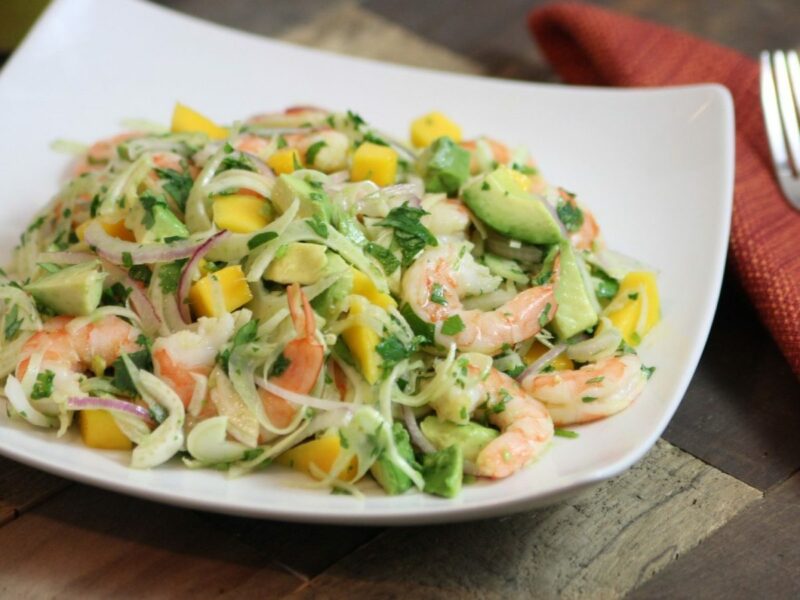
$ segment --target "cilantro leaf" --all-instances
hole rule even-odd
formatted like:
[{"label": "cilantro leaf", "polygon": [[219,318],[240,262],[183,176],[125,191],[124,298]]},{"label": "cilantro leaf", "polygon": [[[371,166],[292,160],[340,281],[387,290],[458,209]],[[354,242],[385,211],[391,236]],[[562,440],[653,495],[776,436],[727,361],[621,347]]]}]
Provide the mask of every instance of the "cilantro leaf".
[{"label": "cilantro leaf", "polygon": [[278,377],[284,373],[288,368],[291,364],[291,360],[288,358],[281,352],[276,359],[274,363],[270,366],[269,377]]},{"label": "cilantro leaf", "polygon": [[194,182],[189,174],[184,174],[172,169],[166,169],[156,168],[155,171],[159,178],[166,181],[163,185],[164,191],[168,193],[176,203],[181,211],[185,211],[186,203]]},{"label": "cilantro leaf", "polygon": [[568,232],[575,232],[579,230],[583,224],[584,220],[584,216],[582,211],[573,201],[567,202],[559,200],[557,204],[556,211],[560,220],[561,220]]},{"label": "cilantro leaf", "polygon": [[135,265],[130,268],[128,273],[131,279],[141,281],[144,285],[148,286],[151,280],[152,274],[151,270],[145,265]]},{"label": "cilantro leaf", "polygon": [[444,287],[439,283],[433,283],[430,297],[430,301],[443,306],[447,305],[447,300],[444,294]]},{"label": "cilantro leaf", "polygon": [[151,229],[155,224],[155,206],[161,206],[167,208],[166,202],[163,196],[153,194],[149,189],[138,198],[144,210],[144,215],[142,219],[142,225],[147,229]]},{"label": "cilantro leaf", "polygon": [[328,145],[323,139],[312,144],[309,147],[306,152],[306,163],[313,167],[318,153],[324,147]]},{"label": "cilantro leaf", "polygon": [[430,214],[420,208],[412,207],[405,203],[403,205],[392,209],[385,219],[377,223],[377,225],[394,229],[394,240],[401,249],[403,267],[409,266],[426,245],[437,246],[438,242],[436,238],[420,221],[421,217]]},{"label": "cilantro leaf", "polygon": [[45,371],[38,373],[31,392],[31,399],[40,399],[50,397],[53,390],[53,381],[56,374],[50,370],[45,370]]},{"label": "cilantro leaf", "polygon": [[186,262],[186,259],[182,259],[161,265],[158,271],[159,275],[159,285],[161,290],[164,294],[168,294],[177,292],[179,283],[180,275],[183,267]]},{"label": "cilantro leaf", "polygon": [[226,156],[221,162],[217,172],[218,174],[228,170],[235,169],[250,171],[256,171],[250,160],[244,154],[239,156]]},{"label": "cilantro leaf", "polygon": [[462,332],[465,328],[465,324],[459,315],[455,314],[447,318],[443,323],[441,331],[443,335],[452,336]]},{"label": "cilantro leaf", "polygon": [[247,243],[248,249],[253,250],[259,246],[268,242],[278,237],[277,233],[273,231],[269,231],[256,234],[249,239]]},{"label": "cilantro leaf", "polygon": [[389,276],[400,266],[400,262],[390,250],[374,242],[368,242],[364,247],[365,251],[378,259],[382,266],[386,275]]},{"label": "cilantro leaf", "polygon": [[323,238],[328,238],[328,225],[317,213],[310,218],[305,221],[311,229],[318,235]]},{"label": "cilantro leaf", "polygon": [[[133,379],[121,356],[112,365],[114,372],[112,382],[115,387],[131,396],[137,396],[138,392],[133,382]],[[126,355],[137,368],[152,372],[153,368],[152,358],[148,348],[143,349]]]}]

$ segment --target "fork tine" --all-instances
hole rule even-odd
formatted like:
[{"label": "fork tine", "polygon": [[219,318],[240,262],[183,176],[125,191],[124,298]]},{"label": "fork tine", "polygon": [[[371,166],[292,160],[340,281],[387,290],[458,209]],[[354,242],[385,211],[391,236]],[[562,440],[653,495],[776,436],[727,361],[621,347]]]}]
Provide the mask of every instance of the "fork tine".
[{"label": "fork tine", "polygon": [[787,53],[787,63],[790,83],[792,88],[797,113],[800,114],[800,60],[796,51],[792,50]]},{"label": "fork tine", "polygon": [[781,120],[776,92],[775,82],[773,77],[770,53],[764,50],[760,56],[761,69],[760,74],[761,100],[768,140],[775,168],[779,176],[787,172],[791,172],[788,162],[788,158],[784,141]]},{"label": "fork tine", "polygon": [[773,55],[773,63],[778,102],[783,124],[784,133],[795,174],[800,170],[800,126],[798,122],[796,109],[791,87],[786,57],[783,51],[775,51]]}]

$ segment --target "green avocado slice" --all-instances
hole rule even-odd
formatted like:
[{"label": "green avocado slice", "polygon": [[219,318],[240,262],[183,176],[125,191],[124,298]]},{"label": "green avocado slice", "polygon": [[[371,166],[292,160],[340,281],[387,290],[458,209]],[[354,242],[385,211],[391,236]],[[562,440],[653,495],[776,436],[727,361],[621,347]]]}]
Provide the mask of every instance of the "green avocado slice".
[{"label": "green avocado slice", "polygon": [[598,314],[590,294],[594,293],[587,285],[580,269],[579,260],[569,242],[565,240],[560,243],[560,272],[555,291],[555,297],[558,307],[552,325],[555,332],[561,339],[566,339],[594,325],[598,319]]},{"label": "green avocado slice", "polygon": [[70,266],[54,273],[50,273],[24,287],[37,301],[59,314],[73,316],[84,316],[89,314],[98,307],[102,294],[103,284],[106,274],[99,270],[100,262],[96,260]]},{"label": "green avocado slice", "polygon": [[506,167],[500,167],[469,185],[463,192],[463,200],[479,219],[500,233],[516,240],[533,244],[556,244],[563,239],[561,228],[545,204],[545,200],[520,188],[511,170]]}]

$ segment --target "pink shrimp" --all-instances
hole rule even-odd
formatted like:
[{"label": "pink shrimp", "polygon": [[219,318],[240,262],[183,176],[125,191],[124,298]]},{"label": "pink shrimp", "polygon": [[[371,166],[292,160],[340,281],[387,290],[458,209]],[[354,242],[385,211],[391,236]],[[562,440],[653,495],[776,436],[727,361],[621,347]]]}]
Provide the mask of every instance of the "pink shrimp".
[{"label": "pink shrimp", "polygon": [[594,243],[600,239],[600,231],[599,226],[592,213],[587,208],[578,205],[575,195],[568,192],[560,187],[558,191],[561,198],[564,202],[580,209],[583,217],[583,221],[581,227],[576,231],[570,234],[570,240],[575,247],[581,250],[591,250]]},{"label": "pink shrimp", "polygon": [[[282,373],[271,378],[271,383],[289,391],[301,394],[308,394],[316,383],[323,365],[324,348],[316,338],[316,325],[314,313],[308,300],[297,283],[287,287],[287,298],[292,319],[298,336],[285,345],[282,354],[288,364]],[[282,428],[290,424],[296,413],[295,407],[284,399],[260,388],[259,390],[265,411],[270,421],[276,426]]]},{"label": "pink shrimp", "polygon": [[627,408],[643,389],[647,379],[638,356],[630,354],[625,356],[607,358],[575,370],[529,376],[521,385],[532,396],[545,404],[557,425],[561,426],[589,422],[605,418]]},{"label": "pink shrimp", "polygon": [[25,376],[31,357],[38,352],[42,354],[42,369],[49,369],[59,374],[82,373],[98,366],[104,367],[112,364],[121,354],[135,351],[140,348],[136,341],[140,331],[119,317],[109,315],[94,323],[90,322],[75,330],[69,331],[67,327],[72,321],[72,317],[61,316],[51,319],[45,323],[43,329],[29,338],[22,348],[21,359],[16,368],[16,375],[19,380]]},{"label": "pink shrimp", "polygon": [[74,169],[74,176],[103,169],[112,157],[116,151],[117,146],[131,139],[144,135],[139,132],[126,132],[99,141],[93,144],[88,150],[86,154],[78,163]]},{"label": "pink shrimp", "polygon": [[460,350],[494,355],[506,344],[514,344],[527,339],[538,333],[543,325],[554,317],[557,306],[554,293],[554,283],[526,289],[494,311],[466,310],[461,303],[460,296],[484,293],[497,287],[498,279],[493,277],[486,268],[476,263],[463,244],[450,243],[427,249],[410,267],[402,279],[402,296],[417,315],[435,325],[458,315],[463,326],[461,331],[451,336],[443,334],[441,326],[436,328],[436,341],[446,347],[453,341]]},{"label": "pink shrimp", "polygon": [[[478,454],[475,463],[478,475],[494,478],[504,478],[514,473],[539,457],[551,440],[554,433],[553,421],[544,405],[522,389],[511,377],[491,367],[486,378],[478,378],[474,383],[475,388],[473,396],[486,401],[483,405],[490,422],[501,430],[501,435],[487,444]],[[480,370],[470,363],[469,368],[470,372]]]},{"label": "pink shrimp", "polygon": [[[505,144],[489,138],[481,138],[488,146],[491,151],[493,160],[499,164],[507,164],[511,158],[511,152]],[[469,151],[471,156],[470,165],[470,172],[473,174],[480,172],[480,164],[476,153],[478,140],[468,140],[460,143],[461,147]]]}]

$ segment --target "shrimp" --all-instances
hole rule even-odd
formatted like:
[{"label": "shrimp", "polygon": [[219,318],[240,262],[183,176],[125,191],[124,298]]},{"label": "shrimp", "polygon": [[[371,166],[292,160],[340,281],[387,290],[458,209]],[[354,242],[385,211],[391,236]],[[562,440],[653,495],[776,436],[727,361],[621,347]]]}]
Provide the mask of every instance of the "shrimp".
[{"label": "shrimp", "polygon": [[196,376],[208,376],[213,368],[217,356],[234,331],[234,317],[227,313],[215,318],[200,317],[191,328],[157,339],[152,350],[155,374],[166,382],[177,394],[185,406],[189,405],[197,385]]},{"label": "shrimp", "polygon": [[[454,340],[459,350],[493,355],[499,352],[505,344],[514,344],[527,339],[538,333],[543,325],[554,317],[557,306],[553,283],[527,289],[493,311],[465,310],[459,297],[491,292],[498,287],[502,279],[491,275],[487,268],[475,262],[465,243],[447,243],[425,250],[405,273],[402,280],[402,296],[418,316],[436,325],[435,333],[436,341],[446,347]],[[441,324],[454,317],[459,317],[461,323],[455,322],[457,328],[463,325],[461,331],[452,335],[444,335]]]},{"label": "shrimp", "polygon": [[32,335],[23,346],[21,352],[21,359],[16,368],[16,377],[21,380],[27,371],[32,356],[41,353],[42,359],[40,370],[50,370],[55,374],[54,389],[75,395],[81,391],[78,386],[82,373],[91,369],[103,370],[123,354],[139,350],[140,346],[136,341],[140,334],[139,330],[117,316],[109,315],[94,323],[90,322],[80,328],[70,331],[67,327],[74,318],[63,316],[56,317],[46,322],[42,330]]},{"label": "shrimp", "polygon": [[481,171],[481,164],[477,154],[478,146],[478,141],[482,141],[486,143],[491,153],[491,157],[493,161],[499,164],[507,164],[511,158],[511,152],[505,144],[489,138],[480,138],[480,140],[470,140],[461,142],[461,147],[469,151],[471,156],[470,161],[470,172],[475,175]]},{"label": "shrimp", "polygon": [[448,238],[457,239],[464,239],[471,222],[471,214],[468,208],[458,199],[449,199],[434,195],[427,195],[422,202],[422,208],[430,214],[421,217],[421,223],[426,227],[441,241]]},{"label": "shrimp", "polygon": [[431,404],[440,419],[465,424],[475,411],[483,411],[490,422],[501,430],[501,434],[481,449],[475,460],[476,473],[484,477],[501,478],[509,476],[540,456],[554,434],[553,422],[545,406],[520,387],[512,378],[492,367],[492,360],[484,355],[465,353],[456,361],[454,371],[455,385],[449,386],[445,393],[433,399]]},{"label": "shrimp", "polygon": [[[285,140],[290,147],[297,149],[303,158],[303,162],[309,167],[328,173],[346,169],[348,165],[348,155],[350,147],[350,139],[343,133],[330,129],[326,129],[300,134],[284,135]],[[316,145],[317,150],[314,156],[309,156],[309,149]]]},{"label": "shrimp", "polygon": [[546,405],[557,426],[562,426],[590,422],[604,418],[621,411],[629,406],[642,390],[648,378],[643,371],[641,360],[635,355],[629,354],[623,356],[607,358],[575,370],[529,376],[522,384],[523,388],[535,398]]},{"label": "shrimp", "polygon": [[101,140],[91,145],[83,158],[76,165],[73,172],[74,177],[90,172],[102,170],[115,155],[116,149],[119,145],[131,139],[144,135],[139,132],[126,132],[112,137]]},{"label": "shrimp", "polygon": [[[282,352],[286,367],[282,372],[270,378],[271,383],[289,391],[301,394],[308,394],[316,384],[323,365],[324,349],[316,337],[316,324],[314,314],[309,301],[296,282],[287,288],[287,298],[292,320],[298,336],[286,344]],[[296,408],[284,399],[263,389],[258,389],[266,413],[269,419],[276,427],[283,428],[290,424],[296,413]]]}]

